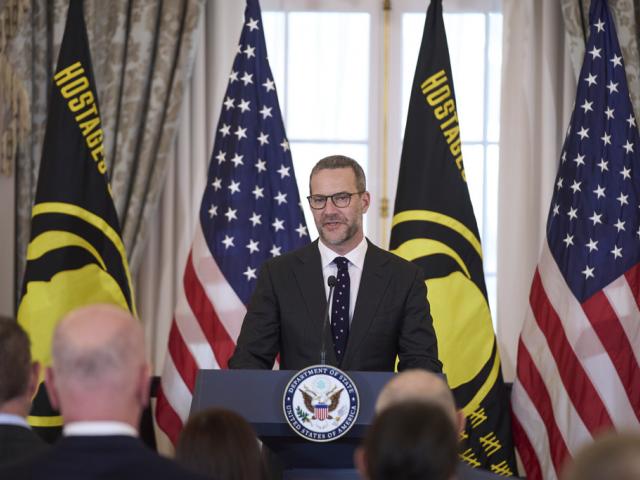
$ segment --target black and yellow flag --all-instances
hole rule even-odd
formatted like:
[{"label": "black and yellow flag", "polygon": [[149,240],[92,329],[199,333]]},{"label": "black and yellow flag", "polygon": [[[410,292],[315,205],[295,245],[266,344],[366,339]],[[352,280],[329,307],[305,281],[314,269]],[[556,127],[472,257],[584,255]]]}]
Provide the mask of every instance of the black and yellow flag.
[{"label": "black and yellow flag", "polygon": [[[50,344],[54,327],[62,316],[80,306],[93,303],[112,303],[136,313],[126,254],[121,238],[119,225],[108,182],[102,128],[83,13],[82,0],[71,0],[56,70],[52,81],[47,122],[35,200],[32,212],[31,233],[21,299],[18,311],[18,320],[31,337],[33,358],[46,366],[50,363]],[[40,385],[29,420],[34,427],[56,427],[61,425],[61,419],[50,407],[43,384]]]},{"label": "black and yellow flag", "polygon": [[390,245],[391,251],[423,267],[440,356],[448,382],[454,393],[458,407],[462,408],[468,420],[462,441],[461,458],[472,466],[488,469],[498,474],[509,475],[516,473],[511,436],[508,396],[501,375],[499,356],[488,303],[483,270],[481,244],[466,181],[462,158],[460,134],[448,50],[440,0],[432,0],[428,10],[415,76],[413,81],[403,146]]}]

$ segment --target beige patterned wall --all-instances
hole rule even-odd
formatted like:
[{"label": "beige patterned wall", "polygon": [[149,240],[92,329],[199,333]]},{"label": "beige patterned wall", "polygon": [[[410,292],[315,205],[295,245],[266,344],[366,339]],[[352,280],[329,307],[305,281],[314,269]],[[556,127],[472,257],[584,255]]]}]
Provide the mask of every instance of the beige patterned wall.
[{"label": "beige patterned wall", "polygon": [[[146,222],[156,207],[166,171],[166,157],[173,143],[184,90],[189,79],[196,47],[196,28],[203,9],[203,0],[84,0],[85,16],[105,135],[105,147],[114,197],[132,270],[137,269],[145,241]],[[0,15],[13,3],[19,2],[24,8],[20,31],[9,43],[7,56],[28,95],[29,119],[26,137],[18,146],[13,162],[16,172],[16,257],[18,277],[24,269],[24,257],[29,237],[30,210],[35,190],[45,126],[48,87],[63,33],[68,0],[0,0]]]}]

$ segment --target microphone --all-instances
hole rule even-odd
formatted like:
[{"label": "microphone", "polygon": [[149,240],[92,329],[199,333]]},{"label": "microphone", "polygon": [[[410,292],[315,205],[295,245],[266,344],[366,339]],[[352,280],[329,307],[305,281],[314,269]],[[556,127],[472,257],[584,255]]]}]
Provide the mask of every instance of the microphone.
[{"label": "microphone", "polygon": [[333,291],[336,285],[337,281],[336,276],[330,275],[327,280],[327,283],[329,287],[329,293],[326,307],[323,318],[323,322],[321,334],[322,342],[321,341],[320,364],[322,365],[326,365],[326,334],[327,326],[329,323],[329,316]]}]

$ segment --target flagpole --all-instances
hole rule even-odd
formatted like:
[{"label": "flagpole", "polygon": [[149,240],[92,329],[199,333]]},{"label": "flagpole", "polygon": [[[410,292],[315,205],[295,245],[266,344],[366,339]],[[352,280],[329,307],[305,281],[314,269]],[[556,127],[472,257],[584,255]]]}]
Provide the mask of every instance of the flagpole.
[{"label": "flagpole", "polygon": [[388,239],[387,235],[388,229],[389,205],[388,190],[388,128],[389,106],[389,73],[390,39],[391,5],[391,0],[383,0],[384,21],[383,72],[383,117],[382,140],[382,190],[382,196],[380,204],[381,230],[381,246],[388,247]]}]

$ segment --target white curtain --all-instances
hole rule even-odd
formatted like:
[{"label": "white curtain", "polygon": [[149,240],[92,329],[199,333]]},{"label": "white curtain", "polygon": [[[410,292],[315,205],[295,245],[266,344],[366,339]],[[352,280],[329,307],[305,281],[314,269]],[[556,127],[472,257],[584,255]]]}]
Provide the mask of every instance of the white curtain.
[{"label": "white curtain", "polygon": [[220,109],[243,21],[244,1],[207,0],[198,33],[198,48],[191,81],[185,95],[174,149],[169,162],[165,187],[155,216],[150,223],[147,246],[136,281],[136,291],[139,314],[145,327],[146,337],[154,374],[158,375],[162,370],[167,348],[167,341],[178,289],[182,288],[183,272],[199,213],[200,204],[207,176],[207,170]]},{"label": "white curtain", "polygon": [[564,135],[569,121],[576,91],[576,81],[571,62],[560,3],[556,0],[503,0],[504,19],[499,192],[497,333],[505,381],[512,381],[514,377],[517,342],[528,305],[528,297],[533,274],[545,233],[547,216]]}]

